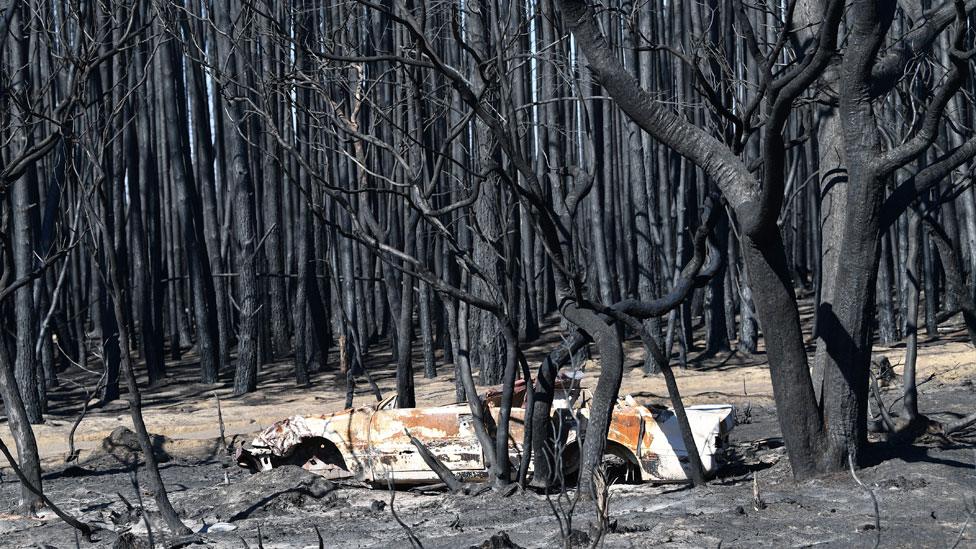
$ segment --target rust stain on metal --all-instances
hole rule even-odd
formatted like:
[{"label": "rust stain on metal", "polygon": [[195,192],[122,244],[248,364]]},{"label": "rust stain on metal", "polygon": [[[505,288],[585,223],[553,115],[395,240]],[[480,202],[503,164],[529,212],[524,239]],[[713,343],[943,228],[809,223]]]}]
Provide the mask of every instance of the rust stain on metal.
[{"label": "rust stain on metal", "polygon": [[[238,464],[255,472],[286,464],[295,464],[328,478],[353,478],[385,485],[389,477],[398,483],[424,483],[438,480],[411,443],[407,431],[419,439],[454,473],[465,479],[487,479],[481,447],[475,435],[470,410],[466,404],[397,410],[394,395],[377,404],[324,415],[296,416],[279,421],[257,436],[249,446],[238,451]],[[632,454],[629,458],[640,469],[642,481],[678,482],[687,480],[686,466],[687,456],[674,415],[670,411],[641,406],[628,396],[614,408],[607,440],[617,443]],[[693,433],[707,473],[717,470],[720,455],[735,420],[731,406],[690,406],[688,410]],[[521,457],[525,410],[514,406],[511,412],[509,449],[514,463]],[[583,404],[587,399],[574,399],[564,407],[554,406],[552,412],[566,418],[575,402],[575,411],[581,418],[588,418],[589,411]],[[569,443],[577,439],[588,422],[568,421],[565,440]],[[485,399],[485,411],[498,419],[497,391],[489,392]],[[525,394],[523,385],[516,387],[516,394]]]},{"label": "rust stain on metal", "polygon": [[617,409],[613,416],[608,436],[608,440],[618,442],[627,448],[636,450],[641,437],[641,416],[627,409]]}]

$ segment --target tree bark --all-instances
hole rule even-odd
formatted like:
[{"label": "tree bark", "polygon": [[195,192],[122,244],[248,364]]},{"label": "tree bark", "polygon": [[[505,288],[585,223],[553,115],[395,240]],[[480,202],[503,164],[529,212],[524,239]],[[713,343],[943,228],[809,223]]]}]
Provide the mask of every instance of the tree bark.
[{"label": "tree bark", "polygon": [[[39,382],[37,359],[34,349],[37,327],[32,285],[28,284],[17,289],[14,295],[17,340],[14,367],[17,384],[29,422],[33,424],[43,423],[41,394],[44,389]],[[34,246],[36,226],[36,197],[37,177],[32,166],[26,173],[14,181],[10,194],[12,217],[13,269],[17,279],[28,276],[34,269]],[[22,4],[14,13],[10,26],[11,34],[9,55],[13,66],[20,68],[11,76],[16,80],[12,85],[25,91],[30,85],[27,44],[28,38],[24,17],[29,8]],[[31,113],[20,111],[21,101],[14,101],[10,104],[15,110],[13,116],[24,121],[28,125],[18,129],[15,135],[14,154],[23,154],[32,143],[30,124],[32,117]]]},{"label": "tree bark", "polygon": [[216,383],[221,362],[216,297],[205,233],[203,210],[190,154],[188,120],[185,101],[177,100],[186,96],[173,40],[161,45],[160,52],[162,68],[161,92],[164,105],[164,124],[167,150],[170,158],[173,178],[180,187],[187,200],[186,224],[184,228],[188,247],[187,254],[192,287],[193,311],[197,330],[197,343],[200,360],[201,382],[208,384]]},{"label": "tree bark", "polygon": [[[38,449],[31,424],[18,389],[13,365],[10,359],[5,338],[0,336],[0,396],[3,400],[6,418],[16,447],[21,469],[30,483],[42,490],[41,468]],[[42,499],[23,484],[18,505],[24,514],[32,514],[42,506]]]},{"label": "tree bark", "polygon": [[246,73],[241,51],[235,52],[231,37],[244,31],[230,21],[238,21],[237,16],[241,11],[240,3],[235,0],[226,0],[216,12],[220,39],[221,64],[230,72],[221,84],[226,95],[228,112],[224,120],[224,136],[228,143],[224,146],[229,156],[228,175],[233,185],[231,192],[233,196],[233,229],[237,272],[239,317],[238,330],[238,358],[234,381],[234,394],[238,395],[254,391],[257,387],[258,345],[260,326],[260,298],[255,261],[257,253],[256,217],[254,195],[254,187],[251,177],[250,154],[249,146],[245,138],[247,127],[240,99],[233,97],[243,92],[241,88],[235,85],[236,79]]}]

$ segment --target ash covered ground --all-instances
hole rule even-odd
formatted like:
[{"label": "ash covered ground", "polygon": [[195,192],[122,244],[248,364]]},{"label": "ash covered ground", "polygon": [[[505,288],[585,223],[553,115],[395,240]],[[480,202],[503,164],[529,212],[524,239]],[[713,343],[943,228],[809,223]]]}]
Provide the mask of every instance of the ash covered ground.
[{"label": "ash covered ground", "polygon": [[[617,485],[610,489],[611,527],[604,540],[605,547],[872,547],[879,533],[882,547],[976,547],[976,448],[971,442],[928,439],[909,445],[875,444],[872,463],[857,472],[859,479],[877,496],[881,532],[876,529],[872,498],[848,473],[802,482],[792,480],[772,406],[752,405],[750,422],[738,426],[733,433],[734,462],[706,487]],[[166,455],[161,470],[176,508],[194,530],[201,531],[201,547],[233,548],[258,547],[259,531],[264,548],[319,547],[318,534],[326,547],[359,548],[409,547],[408,534],[391,513],[391,494],[396,514],[426,548],[489,547],[554,547],[563,544],[559,524],[545,495],[527,491],[504,497],[491,491],[475,496],[385,490],[333,484],[293,467],[253,475],[234,466],[214,442]],[[96,542],[78,541],[80,547],[148,546],[148,532],[140,509],[145,506],[154,540],[159,548],[173,541],[156,515],[145,478],[132,475],[130,441],[120,429],[112,441],[77,464],[50,470],[43,479],[49,497],[77,516],[104,528]],[[13,515],[19,486],[8,472],[0,485],[3,513],[0,523],[0,545],[7,547],[76,547],[75,533],[49,512],[34,520]],[[962,412],[976,400],[972,382],[933,382],[922,385],[924,412],[946,419]],[[574,546],[587,546],[594,532],[595,516],[591,502],[581,501],[571,521]],[[160,438],[161,452],[174,445]],[[762,504],[756,507],[756,485]]]}]

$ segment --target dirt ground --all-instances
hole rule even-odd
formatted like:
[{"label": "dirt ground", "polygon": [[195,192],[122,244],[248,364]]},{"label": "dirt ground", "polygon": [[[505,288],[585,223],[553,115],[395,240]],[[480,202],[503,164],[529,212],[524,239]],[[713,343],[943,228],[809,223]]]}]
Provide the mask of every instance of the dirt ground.
[{"label": "dirt ground", "polygon": [[[859,486],[850,473],[799,483],[792,480],[775,416],[768,370],[763,354],[748,356],[735,352],[692,362],[689,369],[677,370],[678,382],[687,403],[732,402],[750,418],[733,431],[732,462],[706,487],[623,485],[611,487],[611,530],[604,539],[606,547],[808,547],[872,547],[879,533],[882,547],[976,547],[976,447],[972,437],[958,441],[922,440],[910,446],[875,443],[870,464],[856,473],[866,488]],[[258,547],[259,533],[264,547],[319,547],[316,526],[326,547],[357,548],[409,546],[406,530],[391,513],[391,494],[396,514],[428,549],[478,546],[503,532],[516,545],[489,544],[484,547],[550,547],[560,545],[560,527],[551,504],[559,508],[558,500],[528,491],[505,497],[489,491],[475,497],[379,490],[328,483],[294,468],[253,476],[235,466],[219,448],[215,392],[219,396],[228,437],[243,440],[272,422],[295,413],[323,413],[341,409],[346,387],[333,373],[316,374],[310,389],[295,389],[288,362],[264,367],[259,392],[240,398],[230,397],[231,373],[216,387],[195,382],[195,364],[190,353],[184,362],[171,365],[171,376],[162,387],[145,393],[146,421],[165,460],[161,471],[177,510],[210,547]],[[119,426],[131,427],[124,401],[90,412],[79,426],[75,441],[82,452],[76,465],[65,465],[66,438],[85,390],[96,382],[93,374],[70,369],[52,396],[53,414],[36,431],[45,469],[44,484],[48,496],[70,512],[105,529],[97,542],[76,541],[79,547],[111,547],[126,530],[142,544],[148,536],[144,520],[126,508],[123,498],[137,508],[145,504],[157,546],[163,547],[168,534],[158,521],[144,475],[100,448],[100,442]],[[949,323],[937,338],[923,338],[919,357],[920,409],[934,419],[950,419],[972,411],[976,398],[976,354],[960,326]],[[19,486],[11,470],[0,468],[0,547],[76,547],[75,533],[47,511],[36,519],[14,514]],[[629,364],[621,392],[642,401],[665,403],[667,394],[662,378],[644,376],[638,365],[644,353],[636,343],[627,344]],[[452,403],[455,382],[444,366],[435,380],[417,379],[419,405]],[[573,538],[584,547],[595,519],[590,503],[579,503],[572,521]],[[393,390],[394,378],[389,354],[377,353],[370,356],[370,370],[384,392]],[[529,355],[537,359],[560,341],[554,325],[533,347]],[[888,356],[899,375],[905,346],[876,347],[876,354]],[[357,405],[373,400],[369,386],[361,382],[356,393]],[[881,528],[876,530],[871,492],[877,498]],[[898,397],[897,382],[884,395],[889,402]],[[595,372],[587,372],[583,386],[595,384]],[[0,435],[12,447],[6,425],[0,425]],[[756,506],[755,490],[764,504]]]}]

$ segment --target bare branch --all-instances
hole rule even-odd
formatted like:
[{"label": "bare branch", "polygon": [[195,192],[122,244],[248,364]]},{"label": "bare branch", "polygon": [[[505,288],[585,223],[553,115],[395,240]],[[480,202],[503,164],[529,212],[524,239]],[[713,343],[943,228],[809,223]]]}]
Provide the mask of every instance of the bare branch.
[{"label": "bare branch", "polygon": [[718,184],[726,198],[738,210],[758,201],[759,195],[758,185],[746,166],[728,147],[709,134],[685,120],[659,102],[649,93],[641,87],[639,83],[617,60],[599,28],[592,8],[583,0],[559,0],[565,22],[576,38],[585,54],[590,69],[623,111],[642,128],[658,140],[693,162],[702,169]]}]

